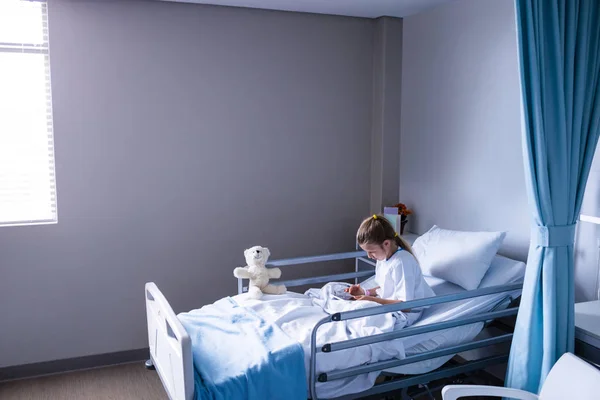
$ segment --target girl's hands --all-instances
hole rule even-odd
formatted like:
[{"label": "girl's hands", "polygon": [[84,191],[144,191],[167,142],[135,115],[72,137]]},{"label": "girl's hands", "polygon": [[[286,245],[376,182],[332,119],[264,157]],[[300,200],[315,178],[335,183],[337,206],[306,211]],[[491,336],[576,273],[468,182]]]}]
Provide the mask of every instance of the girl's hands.
[{"label": "girl's hands", "polygon": [[359,295],[358,296],[354,296],[354,300],[372,301],[379,302],[377,298],[373,296]]},{"label": "girl's hands", "polygon": [[364,296],[365,294],[364,288],[363,290],[360,286],[361,285],[353,285],[343,290],[351,295],[356,297],[357,296]]}]

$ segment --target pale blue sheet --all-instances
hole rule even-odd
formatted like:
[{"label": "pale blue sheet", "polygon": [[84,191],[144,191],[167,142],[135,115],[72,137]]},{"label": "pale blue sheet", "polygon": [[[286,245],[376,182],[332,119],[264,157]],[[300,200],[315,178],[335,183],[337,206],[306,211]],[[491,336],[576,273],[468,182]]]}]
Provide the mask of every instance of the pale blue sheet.
[{"label": "pale blue sheet", "polygon": [[267,399],[283,399],[290,400],[307,398],[307,381],[304,363],[304,354],[302,346],[288,336],[276,325],[267,323],[253,312],[239,305],[232,299],[228,297],[201,308],[178,316],[191,338],[195,373],[195,399],[233,400],[238,399],[260,400]]}]

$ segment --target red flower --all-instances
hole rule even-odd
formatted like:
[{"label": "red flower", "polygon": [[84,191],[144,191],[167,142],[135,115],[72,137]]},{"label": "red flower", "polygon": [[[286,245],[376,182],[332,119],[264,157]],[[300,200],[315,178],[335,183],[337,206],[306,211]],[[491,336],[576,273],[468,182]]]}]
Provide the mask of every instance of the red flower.
[{"label": "red flower", "polygon": [[413,211],[407,208],[405,204],[401,203],[399,203],[393,206],[398,208],[398,215],[400,215],[407,216],[412,214],[413,212]]}]

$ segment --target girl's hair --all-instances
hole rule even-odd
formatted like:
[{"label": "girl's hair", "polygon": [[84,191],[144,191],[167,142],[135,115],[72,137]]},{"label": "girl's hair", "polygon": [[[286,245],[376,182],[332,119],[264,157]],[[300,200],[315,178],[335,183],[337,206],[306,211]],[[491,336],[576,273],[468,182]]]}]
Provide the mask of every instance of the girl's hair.
[{"label": "girl's hair", "polygon": [[385,240],[389,240],[394,241],[401,248],[407,251],[414,256],[414,253],[409,243],[398,234],[395,231],[392,225],[384,216],[376,214],[364,220],[359,227],[357,234],[357,241],[359,245],[370,244],[382,245]]}]

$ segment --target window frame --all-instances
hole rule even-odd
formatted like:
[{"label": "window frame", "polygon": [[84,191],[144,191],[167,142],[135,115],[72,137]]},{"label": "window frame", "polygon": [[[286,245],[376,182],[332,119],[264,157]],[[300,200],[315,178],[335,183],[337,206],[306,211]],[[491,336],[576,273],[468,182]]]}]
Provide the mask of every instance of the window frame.
[{"label": "window frame", "polygon": [[6,42],[0,41],[0,53],[36,54],[43,55],[44,59],[44,75],[46,98],[45,97],[46,109],[45,117],[46,121],[46,130],[45,135],[47,139],[48,163],[49,172],[50,202],[49,206],[52,215],[52,219],[25,219],[12,221],[0,219],[0,228],[7,227],[41,225],[50,225],[58,223],[58,207],[57,184],[55,161],[55,152],[53,106],[51,84],[51,70],[48,19],[48,7],[47,0],[18,0],[24,3],[40,3],[41,19],[42,39],[41,43],[11,42]]}]

